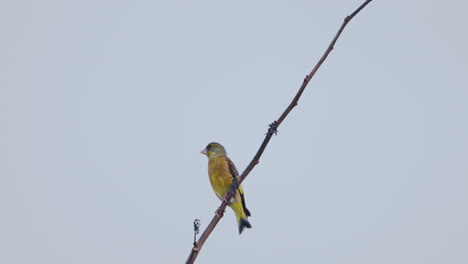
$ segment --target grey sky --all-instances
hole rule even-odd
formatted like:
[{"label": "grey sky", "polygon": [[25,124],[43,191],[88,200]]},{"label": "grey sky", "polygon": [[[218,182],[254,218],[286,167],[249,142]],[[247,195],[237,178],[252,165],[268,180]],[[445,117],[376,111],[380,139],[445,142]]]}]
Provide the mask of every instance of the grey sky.
[{"label": "grey sky", "polygon": [[[222,143],[241,172],[259,147],[269,123],[277,118],[292,99],[303,78],[317,62],[346,15],[352,12],[363,1],[3,1],[0,7],[0,263],[16,264],[131,263],[184,263],[192,244],[192,220],[200,218],[204,230],[219,203],[208,182],[206,158],[198,152],[213,140]],[[253,227],[239,236],[233,213],[229,209],[200,253],[197,263],[287,263],[468,263],[468,104],[468,39],[465,1],[374,1],[348,25],[333,51],[266,150],[259,164],[243,184]]]}]

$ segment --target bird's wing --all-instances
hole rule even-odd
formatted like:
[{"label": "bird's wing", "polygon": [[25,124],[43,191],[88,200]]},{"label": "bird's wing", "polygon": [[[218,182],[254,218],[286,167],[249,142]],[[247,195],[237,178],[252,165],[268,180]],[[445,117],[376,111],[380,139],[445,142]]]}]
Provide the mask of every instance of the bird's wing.
[{"label": "bird's wing", "polygon": [[[227,160],[229,170],[232,177],[236,179],[239,179],[239,175],[237,170],[233,162],[228,158],[226,158]],[[238,188],[241,198],[244,211],[247,216],[250,216],[250,212],[246,207],[244,195],[243,189],[242,188],[240,184],[238,187]]]},{"label": "bird's wing", "polygon": [[226,157],[226,158],[228,165],[229,171],[233,179],[238,179],[239,177],[238,172],[234,164],[230,159]]}]

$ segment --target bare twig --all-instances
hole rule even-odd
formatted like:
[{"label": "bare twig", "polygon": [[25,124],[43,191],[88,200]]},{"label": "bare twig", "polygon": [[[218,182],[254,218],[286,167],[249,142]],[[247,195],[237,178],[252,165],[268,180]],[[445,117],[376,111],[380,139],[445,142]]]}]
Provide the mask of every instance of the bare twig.
[{"label": "bare twig", "polygon": [[199,232],[200,222],[200,220],[199,219],[195,219],[193,224],[194,226],[194,243],[193,241],[194,248],[197,244],[196,243],[196,237]]},{"label": "bare twig", "polygon": [[353,13],[345,18],[341,26],[325,52],[310,73],[305,77],[301,86],[293,100],[278,119],[269,125],[269,128],[261,145],[255,156],[241,175],[237,182],[231,186],[231,190],[226,198],[219,207],[217,211],[218,212],[213,218],[199,239],[194,245],[188,258],[185,264],[190,264],[194,262],[203,245],[220,220],[223,216],[223,213],[227,205],[226,200],[229,201],[235,192],[232,189],[240,185],[251,171],[259,162],[260,158],[273,135],[277,133],[277,129],[295,106],[297,105],[298,101],[309,82],[321,66],[333,49],[336,42],[344,29],[351,19],[360,12],[363,8],[369,4],[372,0],[367,0],[356,9]]}]

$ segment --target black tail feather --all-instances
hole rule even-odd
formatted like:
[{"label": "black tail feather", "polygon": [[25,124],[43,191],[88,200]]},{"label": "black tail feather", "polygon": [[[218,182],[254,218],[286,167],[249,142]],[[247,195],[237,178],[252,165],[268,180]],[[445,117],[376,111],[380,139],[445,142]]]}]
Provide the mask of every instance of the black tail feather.
[{"label": "black tail feather", "polygon": [[243,209],[246,215],[247,216],[251,216],[251,214],[249,210],[247,209],[245,201],[244,195],[245,194],[241,193],[241,197]]},{"label": "black tail feather", "polygon": [[252,227],[248,220],[246,219],[240,219],[239,224],[239,234],[241,234],[245,228],[250,228]]}]

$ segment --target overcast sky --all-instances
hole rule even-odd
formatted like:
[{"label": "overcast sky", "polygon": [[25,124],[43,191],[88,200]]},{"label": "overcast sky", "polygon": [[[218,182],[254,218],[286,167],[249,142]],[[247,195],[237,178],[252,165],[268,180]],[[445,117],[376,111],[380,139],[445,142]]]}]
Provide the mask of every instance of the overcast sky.
[{"label": "overcast sky", "polygon": [[[0,263],[19,264],[184,263],[193,243],[192,221],[198,217],[204,230],[220,203],[213,193],[207,175],[207,158],[198,152],[214,140],[224,145],[239,171],[243,171],[259,147],[270,122],[276,120],[294,96],[303,79],[320,58],[346,16],[354,11],[363,1],[204,1],[40,1],[2,0],[0,10]],[[403,264],[468,263],[468,22],[466,1],[378,1],[374,1],[349,23],[337,44],[265,151],[259,163],[243,184],[252,227],[239,236],[233,212],[229,209],[204,246],[196,263],[316,263]]]}]

